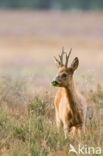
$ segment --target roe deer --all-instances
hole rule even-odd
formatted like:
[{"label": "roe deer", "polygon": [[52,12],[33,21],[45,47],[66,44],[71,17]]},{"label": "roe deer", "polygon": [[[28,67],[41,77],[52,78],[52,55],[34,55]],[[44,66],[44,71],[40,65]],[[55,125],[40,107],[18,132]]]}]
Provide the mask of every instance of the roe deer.
[{"label": "roe deer", "polygon": [[[71,53],[71,49],[68,55],[64,51],[64,49],[62,49],[62,52],[60,56],[59,54],[59,58],[58,60],[55,56],[54,58],[58,68],[58,73],[54,81],[51,82],[52,87],[53,86],[60,87],[57,93],[54,101],[56,118],[56,123],[58,128],[63,127],[65,136],[66,138],[68,135],[74,138],[75,134],[80,134],[81,130],[85,131],[85,122],[87,106],[85,99],[82,96],[78,91],[74,83],[73,76],[74,72],[77,68],[79,64],[79,60],[77,57],[73,60],[72,64],[68,67],[68,63],[69,57]],[[63,57],[64,53],[66,56],[66,61],[64,65],[63,63]]]}]

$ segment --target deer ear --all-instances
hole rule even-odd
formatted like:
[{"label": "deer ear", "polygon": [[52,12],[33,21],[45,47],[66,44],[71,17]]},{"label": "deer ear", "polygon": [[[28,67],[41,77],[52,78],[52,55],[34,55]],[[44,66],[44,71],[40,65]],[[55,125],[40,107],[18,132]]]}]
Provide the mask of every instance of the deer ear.
[{"label": "deer ear", "polygon": [[71,66],[74,72],[78,67],[79,63],[79,60],[77,56],[76,59],[75,57],[71,65]]}]

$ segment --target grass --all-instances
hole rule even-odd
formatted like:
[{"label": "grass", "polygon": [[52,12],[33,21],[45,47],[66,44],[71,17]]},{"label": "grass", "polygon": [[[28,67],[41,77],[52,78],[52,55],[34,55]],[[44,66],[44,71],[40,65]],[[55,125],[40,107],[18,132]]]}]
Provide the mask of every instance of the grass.
[{"label": "grass", "polygon": [[[62,156],[68,156],[69,146],[71,143],[76,149],[79,143],[85,145],[97,147],[99,146],[102,147],[103,145],[103,106],[102,104],[103,100],[103,92],[101,84],[97,84],[97,88],[93,90],[89,90],[87,94],[88,107],[88,111],[86,127],[86,133],[79,138],[77,137],[74,139],[65,139],[63,131],[58,132],[56,126],[55,122],[55,118],[53,102],[55,91],[53,93],[54,87],[53,89],[48,87],[47,92],[43,91],[39,92],[35,92],[35,94],[28,92],[30,83],[27,78],[19,75],[14,80],[12,75],[8,74],[3,75],[0,79],[0,98],[1,96],[0,105],[0,155],[7,156],[53,156],[57,155]],[[74,153],[70,156],[75,155]]]}]

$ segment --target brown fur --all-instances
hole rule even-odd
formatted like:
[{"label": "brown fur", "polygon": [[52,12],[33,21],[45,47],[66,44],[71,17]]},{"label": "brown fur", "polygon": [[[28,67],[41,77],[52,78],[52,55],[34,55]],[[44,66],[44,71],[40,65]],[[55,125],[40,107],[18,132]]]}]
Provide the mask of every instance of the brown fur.
[{"label": "brown fur", "polygon": [[[82,130],[85,131],[85,126],[86,108],[86,102],[84,98],[82,96],[78,91],[74,83],[73,76],[74,71],[77,69],[79,62],[78,58],[75,58],[70,67],[68,68],[64,67],[59,67],[59,71],[57,76],[55,80],[57,82],[60,84],[60,87],[56,95],[54,103],[55,106],[56,122],[58,128],[63,127],[65,135],[66,138],[68,135],[72,137],[81,132]],[[61,76],[64,74],[68,75],[65,77]]]}]

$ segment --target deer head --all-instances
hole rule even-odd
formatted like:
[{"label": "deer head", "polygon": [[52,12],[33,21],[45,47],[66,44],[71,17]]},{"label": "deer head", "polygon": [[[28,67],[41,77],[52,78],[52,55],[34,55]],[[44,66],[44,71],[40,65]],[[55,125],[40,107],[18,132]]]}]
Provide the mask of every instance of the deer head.
[{"label": "deer head", "polygon": [[[68,68],[68,64],[69,58],[72,50],[71,48],[68,54],[65,52],[64,52],[64,48],[62,48],[62,51],[60,56],[59,54],[59,58],[58,60],[55,56],[54,59],[58,68],[58,73],[54,81],[51,82],[52,87],[53,86],[60,87],[65,87],[71,83],[72,81],[72,79],[74,72],[77,68],[79,64],[79,60],[76,56],[70,66]],[[63,61],[63,57],[65,53],[66,58],[65,63],[64,65]]]}]

